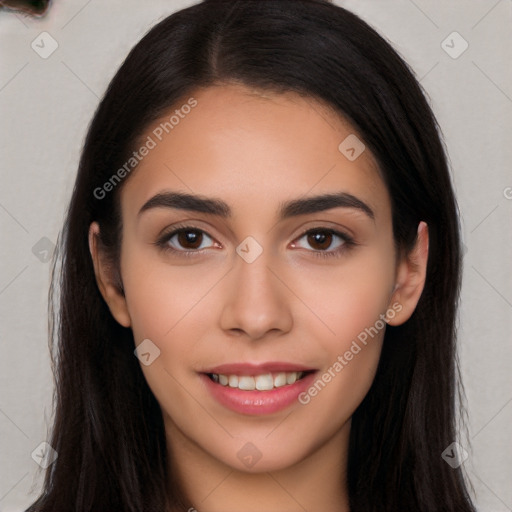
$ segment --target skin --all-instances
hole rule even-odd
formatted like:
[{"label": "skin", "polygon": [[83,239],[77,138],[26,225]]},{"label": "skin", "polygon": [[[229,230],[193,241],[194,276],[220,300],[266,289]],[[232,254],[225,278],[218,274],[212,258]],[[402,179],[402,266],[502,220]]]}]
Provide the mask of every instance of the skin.
[{"label": "skin", "polygon": [[[339,483],[345,481],[351,417],[373,381],[382,346],[384,328],[306,406],[297,402],[282,412],[260,416],[241,415],[224,408],[209,395],[197,372],[222,363],[287,361],[318,369],[320,376],[349,349],[353,340],[395,304],[401,308],[388,323],[397,326],[411,317],[423,288],[428,248],[427,225],[420,223],[416,248],[400,259],[394,249],[389,195],[368,148],[353,162],[337,150],[340,143],[355,130],[321,103],[292,94],[261,93],[238,85],[223,85],[196,91],[197,106],[145,157],[120,191],[123,225],[120,270],[125,294],[120,292],[95,239],[100,227],[94,222],[90,229],[90,246],[99,288],[117,322],[132,329],[136,345],[148,338],[162,351],[152,364],[141,368],[163,411],[172,471],[179,476],[191,502],[199,512],[272,511],[349,511],[347,489]],[[341,207],[280,220],[277,213],[281,202],[336,191],[348,192],[372,208],[374,219],[357,209]],[[163,191],[192,193],[225,201],[232,210],[231,218],[162,207],[138,213],[145,201]],[[183,222],[208,234],[191,258],[154,245],[162,233]],[[317,256],[326,250],[303,232],[311,228],[335,229],[352,235],[356,244],[331,257]],[[248,264],[234,250],[248,236],[252,236],[264,250],[254,262]],[[249,469],[236,455],[248,441],[256,446],[262,458]],[[167,244],[179,251],[187,251],[175,237]],[[344,244],[335,235],[327,253]],[[143,141],[160,124],[159,120],[140,137]]]}]

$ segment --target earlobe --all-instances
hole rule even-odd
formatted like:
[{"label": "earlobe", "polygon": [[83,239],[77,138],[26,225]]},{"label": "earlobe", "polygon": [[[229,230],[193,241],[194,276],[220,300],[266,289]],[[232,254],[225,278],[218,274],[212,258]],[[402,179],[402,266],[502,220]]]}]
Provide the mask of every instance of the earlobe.
[{"label": "earlobe", "polygon": [[99,290],[110,310],[112,315],[120,325],[127,328],[131,326],[131,319],[128,310],[125,296],[115,280],[115,271],[108,262],[100,247],[99,240],[99,235],[100,229],[97,222],[93,222],[90,226],[88,235],[89,247],[90,252],[93,263],[96,280]]},{"label": "earlobe", "polygon": [[417,238],[414,248],[403,258],[398,267],[396,281],[390,304],[400,304],[401,309],[393,318],[388,320],[387,323],[395,326],[400,325],[407,321],[413,313],[416,307],[424,288],[425,282],[429,248],[429,240],[428,227],[426,223],[422,221],[418,224]]}]

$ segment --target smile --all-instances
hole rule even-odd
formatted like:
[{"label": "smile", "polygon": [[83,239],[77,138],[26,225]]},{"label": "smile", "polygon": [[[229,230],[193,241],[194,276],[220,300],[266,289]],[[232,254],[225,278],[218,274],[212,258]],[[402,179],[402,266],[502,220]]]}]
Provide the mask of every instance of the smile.
[{"label": "smile", "polygon": [[218,404],[236,413],[246,415],[265,415],[277,413],[299,403],[298,396],[310,386],[314,380],[318,371],[302,365],[276,362],[275,363],[253,364],[227,364],[208,369],[199,375],[209,395]]}]

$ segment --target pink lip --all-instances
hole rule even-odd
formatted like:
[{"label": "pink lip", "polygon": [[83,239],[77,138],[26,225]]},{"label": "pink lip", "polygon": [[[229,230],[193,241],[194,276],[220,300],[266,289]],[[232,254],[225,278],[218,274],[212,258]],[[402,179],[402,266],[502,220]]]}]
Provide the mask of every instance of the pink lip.
[{"label": "pink lip", "polygon": [[[206,387],[213,397],[223,406],[239,414],[254,415],[260,415],[276,413],[288,407],[295,402],[298,402],[298,396],[303,392],[310,387],[315,377],[316,371],[305,376],[293,384],[284,386],[267,391],[251,390],[253,391],[246,391],[222,385],[213,381],[205,374],[200,374],[200,377]],[[244,371],[239,373],[246,375],[247,365],[244,365]],[[233,374],[238,373],[231,370],[227,373]],[[281,370],[284,371],[295,371],[295,365],[292,370]],[[207,373],[218,373],[216,371]],[[261,372],[260,368],[257,372]]]},{"label": "pink lip", "polygon": [[312,371],[316,369],[308,367],[303,365],[283,362],[268,362],[266,363],[240,363],[224,364],[204,370],[200,373],[232,375],[239,375],[254,376],[275,372]]}]

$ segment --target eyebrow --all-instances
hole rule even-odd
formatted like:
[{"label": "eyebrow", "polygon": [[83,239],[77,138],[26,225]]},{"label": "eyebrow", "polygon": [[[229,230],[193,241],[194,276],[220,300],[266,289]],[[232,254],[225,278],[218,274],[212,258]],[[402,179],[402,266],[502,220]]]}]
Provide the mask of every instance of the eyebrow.
[{"label": "eyebrow", "polygon": [[[340,207],[358,210],[374,221],[375,215],[372,209],[364,202],[351,194],[343,192],[339,192],[295,199],[281,203],[279,210],[279,218],[283,220],[292,217],[314,213]],[[214,215],[224,218],[231,217],[232,211],[228,204],[221,200],[182,192],[161,192],[149,199],[139,210],[138,217],[144,212],[156,208],[170,208]]]}]

